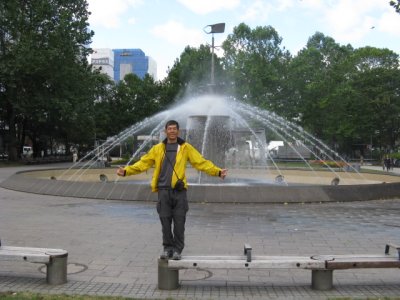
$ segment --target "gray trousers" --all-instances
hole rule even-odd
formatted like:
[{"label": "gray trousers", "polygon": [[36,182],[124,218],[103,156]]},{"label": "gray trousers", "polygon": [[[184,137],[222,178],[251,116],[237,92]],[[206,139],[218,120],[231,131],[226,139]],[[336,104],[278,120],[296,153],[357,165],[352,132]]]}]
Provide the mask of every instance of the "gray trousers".
[{"label": "gray trousers", "polygon": [[186,190],[181,191],[177,191],[170,189],[160,189],[158,192],[157,213],[158,212],[162,227],[163,243],[164,249],[171,250],[173,249],[181,253],[184,247],[184,238],[186,215],[188,208],[187,194]]}]

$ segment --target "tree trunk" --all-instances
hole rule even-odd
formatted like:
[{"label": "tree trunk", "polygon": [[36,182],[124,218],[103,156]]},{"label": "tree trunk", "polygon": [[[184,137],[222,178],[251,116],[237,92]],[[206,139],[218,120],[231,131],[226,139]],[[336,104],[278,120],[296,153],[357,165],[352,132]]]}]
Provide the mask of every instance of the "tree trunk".
[{"label": "tree trunk", "polygon": [[9,129],[6,133],[6,143],[8,146],[8,150],[9,160],[12,161],[17,161],[18,159],[18,141],[16,137],[15,115],[13,107],[11,103],[7,103],[7,119],[9,127]]}]

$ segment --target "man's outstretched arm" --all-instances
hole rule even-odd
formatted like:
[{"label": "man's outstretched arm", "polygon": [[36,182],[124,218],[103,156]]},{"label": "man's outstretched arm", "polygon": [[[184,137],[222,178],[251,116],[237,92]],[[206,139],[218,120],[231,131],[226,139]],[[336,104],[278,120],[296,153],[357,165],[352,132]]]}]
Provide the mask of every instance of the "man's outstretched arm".
[{"label": "man's outstretched arm", "polygon": [[219,178],[220,177],[222,179],[223,179],[227,176],[228,170],[226,169],[221,169],[220,174]]}]

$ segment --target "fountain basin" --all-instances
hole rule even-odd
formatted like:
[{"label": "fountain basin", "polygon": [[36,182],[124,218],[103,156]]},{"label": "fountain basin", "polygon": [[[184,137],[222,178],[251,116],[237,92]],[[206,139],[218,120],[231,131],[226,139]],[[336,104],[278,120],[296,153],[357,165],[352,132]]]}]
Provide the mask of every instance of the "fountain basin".
[{"label": "fountain basin", "polygon": [[[354,201],[387,199],[400,197],[400,177],[382,174],[363,173],[362,178],[353,173],[345,172],[336,172],[340,177],[340,185],[331,185],[333,173],[325,171],[312,171],[288,169],[281,169],[280,172],[284,177],[286,184],[281,183],[275,184],[274,179],[278,174],[277,170],[253,169],[233,169],[229,170],[230,181],[220,181],[220,183],[200,184],[196,183],[197,171],[193,169],[188,169],[187,175],[189,182],[188,196],[190,202],[211,203],[289,203],[342,201]],[[107,169],[89,169],[80,175],[75,174],[80,170],[72,169],[68,170],[56,169],[25,171],[16,173],[1,183],[0,187],[19,191],[49,195],[101,199],[139,201],[157,201],[157,194],[150,191],[150,180],[153,170],[134,176],[120,178],[115,175],[115,169],[105,168]],[[104,176],[107,181],[100,181],[100,175]]]}]

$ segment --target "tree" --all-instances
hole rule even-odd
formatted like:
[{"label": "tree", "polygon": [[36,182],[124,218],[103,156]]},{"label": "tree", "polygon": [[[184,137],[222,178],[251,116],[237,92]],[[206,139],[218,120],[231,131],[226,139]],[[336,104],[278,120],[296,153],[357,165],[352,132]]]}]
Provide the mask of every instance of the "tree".
[{"label": "tree", "polygon": [[395,8],[397,13],[400,13],[400,0],[397,0],[397,2],[392,0],[390,1],[390,5],[394,7]]},{"label": "tree", "polygon": [[309,39],[307,45],[292,61],[289,68],[290,88],[294,103],[298,114],[297,118],[303,127],[333,146],[339,146],[339,150],[350,153],[353,145],[357,145],[361,151],[373,140],[375,145],[393,148],[399,136],[399,83],[400,79],[398,55],[387,49],[381,49],[370,47],[354,49],[349,45],[343,46],[336,44],[332,38],[325,36],[321,33],[317,33]]},{"label": "tree", "polygon": [[[195,48],[187,46],[184,50],[179,59],[176,60],[173,66],[168,73],[168,82],[175,82],[176,89],[181,91],[185,90],[190,93],[196,93],[208,91],[210,89],[211,75],[211,54],[210,47],[201,44],[199,48]],[[223,77],[223,70],[220,58],[218,58],[214,53],[215,79],[216,85],[223,85],[224,82]]]},{"label": "tree", "polygon": [[252,29],[247,25],[242,23],[235,27],[232,34],[230,34],[224,42],[222,47],[225,53],[223,60],[224,66],[228,74],[228,80],[232,85],[231,91],[237,97],[243,100],[261,107],[273,110],[278,111],[281,106],[281,96],[280,92],[282,91],[286,67],[291,58],[290,53],[280,46],[283,39],[278,34],[274,28],[270,26],[258,27]]},{"label": "tree", "polygon": [[[95,95],[95,100],[93,104],[93,111],[91,119],[94,119],[94,128],[93,139],[104,139],[115,134],[114,130],[115,126],[115,116],[113,116],[114,111],[112,105],[115,98],[116,92],[116,85],[114,81],[110,79],[107,75],[96,72],[97,76],[93,86]],[[94,145],[94,142],[91,144]]]},{"label": "tree", "polygon": [[320,138],[330,138],[332,143],[335,143],[335,135],[326,131],[327,119],[328,115],[332,115],[329,111],[331,101],[330,97],[335,91],[337,87],[345,78],[346,71],[343,63],[352,52],[351,45],[341,46],[332,39],[318,32],[308,39],[306,47],[299,51],[298,55],[292,60],[289,69],[289,79],[292,98],[291,102],[297,113],[296,119],[300,122],[302,126],[315,134]]},{"label": "tree", "polygon": [[399,120],[400,112],[400,80],[399,55],[388,49],[381,49],[370,47],[365,47],[355,50],[351,58],[354,70],[350,78],[353,88],[357,93],[358,97],[353,99],[354,105],[357,105],[357,112],[352,122],[353,127],[357,130],[359,139],[365,143],[369,143],[371,138],[375,142],[375,146],[381,146],[385,148],[393,149],[399,137],[400,124]]},{"label": "tree", "polygon": [[50,128],[62,135],[67,142],[70,138],[68,129],[80,128],[82,134],[85,127],[79,126],[78,118],[88,105],[82,104],[82,100],[89,101],[93,100],[87,91],[86,84],[90,78],[91,70],[87,63],[87,56],[91,50],[88,46],[93,32],[88,30],[88,13],[86,0],[74,0],[70,1],[62,0],[12,0],[0,2],[0,9],[1,14],[0,23],[0,93],[1,117],[4,124],[10,129],[6,131],[6,140],[8,147],[10,159],[15,160],[18,156],[18,150],[22,147],[26,135],[30,135],[34,143],[41,134],[38,130],[42,131]]},{"label": "tree", "polygon": [[115,135],[131,125],[136,123],[147,117],[152,115],[161,110],[160,99],[160,92],[161,88],[159,83],[155,82],[151,76],[147,75],[142,79],[133,74],[128,74],[111,90],[109,95],[96,102],[95,106],[96,116],[96,134],[97,138],[102,139]]}]

